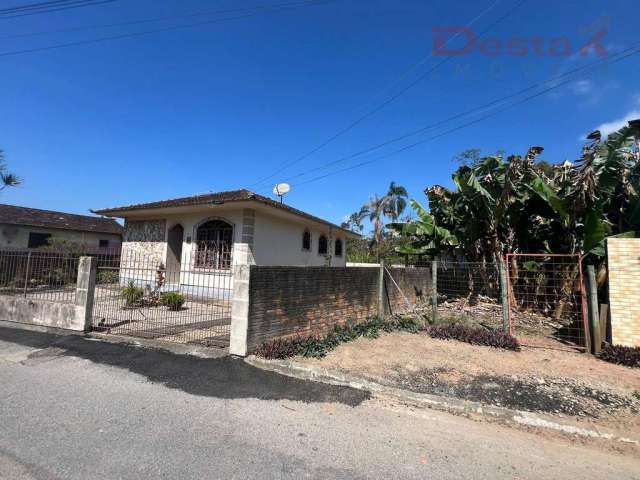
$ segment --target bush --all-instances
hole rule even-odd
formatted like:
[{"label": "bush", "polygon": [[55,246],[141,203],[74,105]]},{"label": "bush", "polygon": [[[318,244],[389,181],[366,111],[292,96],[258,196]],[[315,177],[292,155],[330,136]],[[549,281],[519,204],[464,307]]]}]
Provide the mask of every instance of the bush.
[{"label": "bush", "polygon": [[118,283],[119,279],[119,275],[117,271],[102,270],[97,272],[96,279],[96,284],[111,284]]},{"label": "bush", "polygon": [[630,347],[622,346],[606,345],[602,350],[599,356],[601,359],[609,362],[635,368],[640,368],[640,347]]},{"label": "bush", "polygon": [[182,307],[185,302],[184,296],[177,292],[165,292],[160,297],[160,303],[165,306],[167,306],[169,310],[174,311],[179,311]]},{"label": "bush", "polygon": [[388,321],[377,317],[373,317],[367,321],[353,326],[345,325],[336,325],[333,329],[323,336],[296,337],[287,339],[278,339],[265,343],[258,347],[254,353],[258,356],[269,359],[282,359],[300,355],[307,357],[321,358],[342,343],[354,340],[359,337],[372,338],[378,338],[381,332],[390,332],[396,330],[401,330],[415,333],[419,332],[419,325],[412,317],[402,317]]},{"label": "bush", "polygon": [[127,307],[131,307],[136,305],[140,303],[144,295],[144,291],[142,288],[136,287],[134,281],[129,281],[128,285],[120,292],[120,296],[124,299]]},{"label": "bush", "polygon": [[445,340],[455,340],[460,341],[474,345],[490,346],[491,347],[519,351],[520,347],[518,340],[514,337],[499,330],[489,330],[481,328],[473,327],[460,323],[452,323],[454,324],[436,325],[428,326],[425,330],[428,335],[434,338]]}]

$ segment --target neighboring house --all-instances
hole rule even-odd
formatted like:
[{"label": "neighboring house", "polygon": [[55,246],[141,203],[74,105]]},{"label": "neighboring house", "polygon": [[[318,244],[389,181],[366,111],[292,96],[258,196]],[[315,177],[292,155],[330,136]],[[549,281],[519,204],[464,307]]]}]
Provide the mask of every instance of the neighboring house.
[{"label": "neighboring house", "polygon": [[96,210],[97,214],[125,219],[125,228],[123,241],[123,259],[132,253],[153,259],[155,265],[163,264],[169,270],[230,271],[235,264],[251,264],[277,266],[346,266],[346,239],[360,236],[339,226],[264,196],[242,189],[126,206]]},{"label": "neighboring house", "polygon": [[110,250],[120,247],[123,229],[116,221],[110,219],[45,210],[0,204],[0,248],[21,249],[35,249],[48,245],[51,240],[62,240],[81,245],[88,251]]}]

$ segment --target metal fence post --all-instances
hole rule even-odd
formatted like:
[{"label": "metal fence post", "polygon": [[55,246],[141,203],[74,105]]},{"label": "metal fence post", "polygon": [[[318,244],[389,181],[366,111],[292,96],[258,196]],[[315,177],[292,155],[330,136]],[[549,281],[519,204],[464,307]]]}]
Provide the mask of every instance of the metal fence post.
[{"label": "metal fence post", "polygon": [[436,323],[437,319],[437,280],[438,260],[438,256],[434,256],[432,260],[432,290],[431,294],[432,298],[432,323]]},{"label": "metal fence post", "polygon": [[587,265],[587,287],[588,307],[589,325],[591,330],[592,348],[592,353],[597,354],[600,352],[602,344],[602,333],[600,327],[600,317],[598,309],[597,287],[595,269],[593,265]]},{"label": "metal fence post", "polygon": [[500,289],[500,293],[502,308],[502,317],[503,329],[504,333],[510,333],[509,322],[509,309],[508,290],[506,270],[504,260],[500,257],[499,268]]},{"label": "metal fence post", "polygon": [[379,319],[384,317],[384,277],[385,271],[384,260],[381,258],[380,263],[378,279],[378,300],[377,311]]},{"label": "metal fence post", "polygon": [[32,253],[30,250],[28,253],[25,274],[25,279],[23,292],[23,296],[26,297],[27,295],[29,276],[30,272],[31,258]]}]

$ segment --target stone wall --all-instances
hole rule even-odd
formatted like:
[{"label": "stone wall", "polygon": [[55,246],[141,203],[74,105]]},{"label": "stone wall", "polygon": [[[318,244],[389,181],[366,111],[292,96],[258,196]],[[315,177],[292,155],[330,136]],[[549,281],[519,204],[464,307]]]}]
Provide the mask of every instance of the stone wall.
[{"label": "stone wall", "polygon": [[[361,322],[378,314],[379,289],[378,284],[380,269],[363,267],[276,267],[250,266],[249,278],[247,335],[246,340],[248,353],[266,341],[290,336],[320,334],[327,331],[337,324]],[[429,268],[390,268],[394,283],[386,273],[382,300],[385,314],[403,312],[424,301],[429,301],[431,272]]]},{"label": "stone wall", "polygon": [[131,274],[129,276],[139,278],[143,270],[148,270],[148,278],[144,277],[146,281],[153,281],[155,278],[155,270],[160,264],[165,262],[166,250],[166,220],[163,219],[159,220],[126,220],[123,241],[121,263],[121,278],[128,278],[128,270]]},{"label": "stone wall", "polygon": [[640,346],[640,239],[608,238],[607,243],[609,279],[609,293],[612,341],[614,344],[630,346]]}]

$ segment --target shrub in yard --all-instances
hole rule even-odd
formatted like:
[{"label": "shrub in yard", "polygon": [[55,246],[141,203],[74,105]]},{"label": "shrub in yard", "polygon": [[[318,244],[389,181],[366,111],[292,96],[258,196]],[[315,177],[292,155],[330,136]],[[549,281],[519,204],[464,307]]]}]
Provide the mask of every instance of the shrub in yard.
[{"label": "shrub in yard", "polygon": [[174,311],[180,311],[185,302],[184,296],[177,292],[165,292],[160,297],[160,302],[163,306],[167,306],[169,310]]},{"label": "shrub in yard", "polygon": [[352,326],[346,325],[336,325],[333,329],[323,336],[298,337],[287,339],[278,339],[265,343],[258,347],[254,353],[258,356],[270,359],[282,359],[298,355],[309,357],[321,358],[342,343],[354,340],[359,337],[372,338],[377,338],[381,332],[390,332],[396,330],[401,330],[416,333],[420,327],[417,321],[410,317],[402,317],[388,321],[377,317],[373,317],[367,321]]},{"label": "shrub in yard", "polygon": [[121,298],[125,299],[125,304],[128,308],[136,305],[140,303],[144,295],[144,291],[142,288],[136,287],[134,281],[130,281],[127,286],[120,293]]},{"label": "shrub in yard", "polygon": [[119,279],[119,274],[115,271],[102,270],[97,272],[96,279],[96,284],[111,284],[118,283]]},{"label": "shrub in yard", "polygon": [[631,367],[640,368],[640,347],[633,347],[606,345],[602,350],[599,356],[601,359],[609,362]]},{"label": "shrub in yard", "polygon": [[474,345],[480,345],[511,350],[516,351],[520,351],[520,345],[516,338],[501,331],[484,329],[461,324],[451,324],[449,325],[435,325],[429,326],[424,330],[428,335],[434,338],[446,340],[455,340],[465,342]]}]

